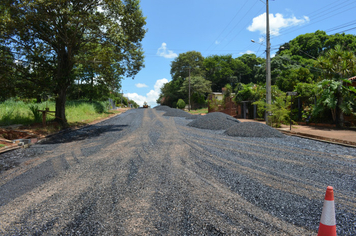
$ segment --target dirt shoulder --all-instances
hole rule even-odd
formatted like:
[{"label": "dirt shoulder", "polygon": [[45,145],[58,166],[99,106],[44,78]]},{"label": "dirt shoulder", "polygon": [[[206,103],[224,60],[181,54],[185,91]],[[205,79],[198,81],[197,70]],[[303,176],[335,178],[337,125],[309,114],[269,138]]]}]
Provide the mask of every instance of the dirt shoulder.
[{"label": "dirt shoulder", "polygon": [[[43,127],[40,123],[33,124],[26,126],[20,124],[0,127],[0,154],[7,151],[12,150],[23,147],[26,143],[22,144],[20,143],[22,139],[28,139],[29,144],[38,142],[38,141],[47,137],[47,136],[55,134],[61,131],[58,124],[52,122],[48,123],[47,127]],[[68,125],[70,126],[66,129],[74,130],[98,123],[111,118],[129,110],[129,108],[117,108],[115,112],[107,117],[98,119],[88,123],[83,122],[81,123],[74,123]]]}]

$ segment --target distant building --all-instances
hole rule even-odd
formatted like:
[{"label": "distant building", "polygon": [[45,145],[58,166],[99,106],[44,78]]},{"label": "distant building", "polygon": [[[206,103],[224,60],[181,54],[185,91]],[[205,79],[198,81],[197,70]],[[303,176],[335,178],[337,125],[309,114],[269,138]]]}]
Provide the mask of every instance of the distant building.
[{"label": "distant building", "polygon": [[224,94],[220,92],[212,92],[210,95],[210,99],[212,98],[216,98],[214,99],[217,100],[222,101],[224,96]]}]

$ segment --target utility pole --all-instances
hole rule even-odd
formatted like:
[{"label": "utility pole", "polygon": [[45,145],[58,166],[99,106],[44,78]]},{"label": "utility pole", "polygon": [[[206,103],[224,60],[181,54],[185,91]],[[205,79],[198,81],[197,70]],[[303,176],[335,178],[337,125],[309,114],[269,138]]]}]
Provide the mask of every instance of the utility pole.
[{"label": "utility pole", "polygon": [[[266,37],[267,41],[266,48],[266,102],[269,107],[271,104],[271,70],[270,51],[270,40],[269,13],[269,0],[266,0]],[[266,123],[268,126],[268,118],[269,112],[267,111],[265,115],[266,117]]]},{"label": "utility pole", "polygon": [[190,112],[191,107],[190,109],[191,105],[190,96],[190,66],[189,68],[189,92],[188,90],[189,94],[189,100],[188,109]]}]

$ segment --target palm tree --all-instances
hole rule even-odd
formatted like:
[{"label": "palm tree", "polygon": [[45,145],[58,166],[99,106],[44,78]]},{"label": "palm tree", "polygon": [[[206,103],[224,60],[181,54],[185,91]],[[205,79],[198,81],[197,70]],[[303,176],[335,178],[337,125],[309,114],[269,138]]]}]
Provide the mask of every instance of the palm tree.
[{"label": "palm tree", "polygon": [[[335,100],[332,102],[330,102],[330,96],[328,100],[325,96],[320,97],[327,100],[321,102],[318,104],[325,104],[325,102],[329,101],[330,104],[335,104],[335,106],[327,107],[329,108],[333,107],[332,111],[334,121],[339,125],[343,126],[343,113],[350,113],[354,111],[350,108],[353,104],[348,104],[354,100],[349,98],[349,96],[355,96],[346,86],[346,79],[351,77],[356,74],[356,57],[353,51],[345,51],[340,45],[336,45],[334,49],[329,50],[325,55],[318,58],[315,65],[323,70],[322,73],[328,81],[329,85],[331,85],[332,81],[338,82],[339,85],[336,90],[334,96]],[[325,87],[326,83],[325,80],[321,82]]]}]

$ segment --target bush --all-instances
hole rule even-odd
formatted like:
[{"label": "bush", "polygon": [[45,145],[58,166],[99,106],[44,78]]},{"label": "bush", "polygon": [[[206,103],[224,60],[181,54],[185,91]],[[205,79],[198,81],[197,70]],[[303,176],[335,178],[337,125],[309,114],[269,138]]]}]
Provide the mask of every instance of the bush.
[{"label": "bush", "polygon": [[183,101],[185,100],[179,99],[177,103],[177,107],[180,109],[184,109],[186,105],[187,104]]},{"label": "bush", "polygon": [[37,110],[39,110],[39,106],[34,104],[31,104],[30,103],[29,108],[31,111],[34,117],[34,122],[37,123],[41,122],[42,118],[42,115],[40,111]]},{"label": "bush", "polygon": [[92,102],[95,112],[99,114],[106,112],[108,112],[110,105],[111,104],[107,101],[103,102],[96,101]]},{"label": "bush", "polygon": [[212,100],[208,100],[208,105],[209,109],[213,111],[217,111],[220,104],[221,105],[223,104],[223,100],[220,100],[216,99],[213,95],[211,99]]},{"label": "bush", "polygon": [[251,104],[256,105],[257,105],[257,112],[259,116],[263,116],[266,110],[269,114],[270,114],[268,118],[269,123],[268,125],[279,127],[283,124],[288,124],[290,121],[290,115],[291,97],[286,95],[283,91],[280,91],[277,87],[273,86],[272,87],[272,104],[268,105],[265,100],[265,98],[261,98],[261,99]]}]

